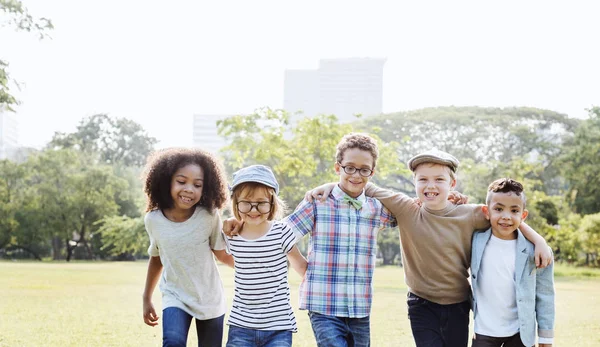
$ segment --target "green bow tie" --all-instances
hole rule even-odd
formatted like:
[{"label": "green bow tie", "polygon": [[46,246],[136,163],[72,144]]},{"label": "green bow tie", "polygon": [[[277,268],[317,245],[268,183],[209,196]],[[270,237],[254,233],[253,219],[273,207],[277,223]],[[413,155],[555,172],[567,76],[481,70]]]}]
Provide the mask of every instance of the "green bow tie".
[{"label": "green bow tie", "polygon": [[347,202],[353,206],[354,208],[358,210],[361,209],[363,202],[354,198],[349,197],[351,196],[345,195],[342,199],[343,202]]}]

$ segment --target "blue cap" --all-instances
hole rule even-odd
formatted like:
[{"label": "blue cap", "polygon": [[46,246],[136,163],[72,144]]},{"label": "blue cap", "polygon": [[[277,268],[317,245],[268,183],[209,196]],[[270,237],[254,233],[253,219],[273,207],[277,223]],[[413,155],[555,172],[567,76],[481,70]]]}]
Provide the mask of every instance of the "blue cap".
[{"label": "blue cap", "polygon": [[241,169],[237,171],[233,174],[233,181],[230,190],[233,191],[235,187],[242,183],[250,182],[254,182],[263,184],[274,189],[276,194],[280,193],[279,192],[279,186],[277,181],[272,171],[269,167],[262,165],[252,165]]}]

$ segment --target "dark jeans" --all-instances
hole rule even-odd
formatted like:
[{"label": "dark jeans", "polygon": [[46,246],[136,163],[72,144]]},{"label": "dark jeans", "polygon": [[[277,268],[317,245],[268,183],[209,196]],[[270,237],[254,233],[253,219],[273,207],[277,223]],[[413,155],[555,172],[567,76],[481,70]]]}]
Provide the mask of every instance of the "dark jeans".
[{"label": "dark jeans", "polygon": [[509,337],[492,337],[484,335],[476,334],[472,341],[472,347],[525,347],[522,342],[519,333]]},{"label": "dark jeans", "polygon": [[408,314],[414,339],[417,347],[467,347],[469,338],[468,333],[470,302],[466,301],[461,303],[445,305],[434,303],[409,292],[407,296]]},{"label": "dark jeans", "polygon": [[[193,317],[181,309],[174,307],[170,307],[163,310],[162,324],[163,326],[163,347],[185,347],[187,343],[187,338],[190,325]],[[199,347],[222,347],[223,325],[224,315],[219,317],[207,320],[201,320],[195,319]]]},{"label": "dark jeans", "polygon": [[308,312],[311,324],[317,343],[317,347],[370,347],[370,317],[358,318],[339,317],[319,314],[314,312]]}]

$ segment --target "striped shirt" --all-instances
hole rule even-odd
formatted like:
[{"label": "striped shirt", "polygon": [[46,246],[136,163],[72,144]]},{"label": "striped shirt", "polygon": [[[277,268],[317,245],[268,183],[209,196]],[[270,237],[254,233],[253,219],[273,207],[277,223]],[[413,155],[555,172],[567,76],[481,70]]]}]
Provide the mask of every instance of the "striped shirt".
[{"label": "striped shirt", "polygon": [[297,331],[296,321],[290,303],[290,289],[288,283],[287,253],[291,251],[295,244],[295,236],[289,227],[281,222],[275,221],[268,232],[260,238],[253,240],[247,240],[240,236],[235,236],[231,239],[225,238],[230,252],[235,259],[235,290],[232,308],[229,317],[228,324],[249,329],[262,330],[282,330]]},{"label": "striped shirt", "polygon": [[284,220],[299,238],[310,232],[307,272],[300,286],[300,308],[322,314],[339,317],[360,318],[369,316],[372,302],[372,280],[376,257],[377,232],[380,228],[397,226],[395,218],[378,200],[361,195],[357,199],[363,202],[362,207],[358,210],[349,203],[341,200],[347,195],[337,185],[325,202],[316,201],[311,203],[305,200],[299,204],[295,211]]}]

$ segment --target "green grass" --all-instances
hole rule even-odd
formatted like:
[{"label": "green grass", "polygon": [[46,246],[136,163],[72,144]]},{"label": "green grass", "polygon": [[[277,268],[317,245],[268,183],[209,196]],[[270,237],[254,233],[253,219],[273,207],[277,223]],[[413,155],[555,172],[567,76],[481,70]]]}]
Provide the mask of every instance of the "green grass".
[{"label": "green grass", "polygon": [[581,267],[577,267],[561,264],[559,264],[554,267],[555,278],[564,277],[587,278],[595,278],[600,279],[600,269],[592,268]]},{"label": "green grass", "polygon": [[[55,263],[41,262],[0,262],[0,346],[161,346],[161,326],[153,328],[144,325],[141,315],[141,295],[145,278],[146,262],[132,262]],[[569,268],[557,266],[556,288],[557,294],[556,346],[600,346],[600,316],[597,311],[600,306],[600,277],[595,270]],[[405,302],[406,288],[403,282],[403,271],[396,267],[378,267],[375,273],[375,294],[372,315],[372,346],[413,346]],[[295,311],[300,331],[294,335],[294,346],[315,346],[313,334],[305,311]],[[231,300],[233,285],[231,269],[220,266],[227,297]],[[297,307],[299,277],[292,272],[291,279],[293,306]],[[196,342],[194,329],[189,336],[188,346],[194,346]],[[160,307],[160,296],[158,288],[155,293],[155,306]]]}]

